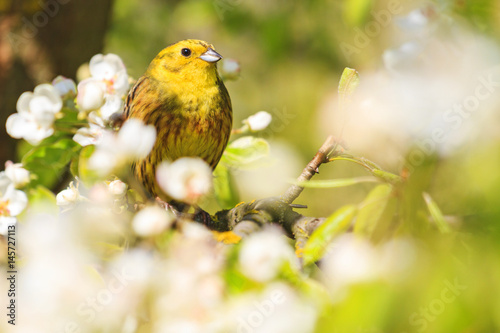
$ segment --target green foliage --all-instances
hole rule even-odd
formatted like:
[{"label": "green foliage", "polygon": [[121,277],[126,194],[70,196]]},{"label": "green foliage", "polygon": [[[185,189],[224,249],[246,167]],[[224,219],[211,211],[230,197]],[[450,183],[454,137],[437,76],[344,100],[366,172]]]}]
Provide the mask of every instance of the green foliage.
[{"label": "green foliage", "polygon": [[48,188],[52,188],[58,182],[62,180],[63,174],[71,160],[77,156],[81,148],[76,142],[69,138],[61,137],[60,135],[46,139],[41,145],[34,147],[23,156],[22,163],[25,168],[31,171],[37,175],[37,179],[34,180],[34,184],[40,184]]},{"label": "green foliage", "polygon": [[238,193],[236,190],[233,178],[228,168],[224,163],[220,163],[217,167],[214,172],[214,184],[215,196],[217,201],[221,208],[228,209],[235,206],[239,202],[238,197]]},{"label": "green foliage", "polygon": [[[306,188],[300,202],[311,206],[305,215],[328,216],[306,242],[301,254],[306,270],[298,272],[286,266],[279,268],[281,273],[270,282],[258,283],[244,275],[239,267],[238,258],[242,244],[224,247],[223,261],[215,275],[216,288],[224,289],[220,298],[231,301],[258,292],[273,284],[292,286],[299,297],[318,314],[314,332],[495,332],[499,330],[500,230],[500,177],[498,172],[500,145],[496,141],[479,144],[467,143],[458,151],[438,158],[431,153],[414,160],[418,149],[410,150],[401,169],[382,159],[374,159],[387,170],[367,159],[338,151],[330,157],[330,163],[321,167],[321,179],[297,184]],[[240,83],[228,85],[235,107],[235,123],[258,109],[286,106],[296,118],[283,126],[286,130],[265,133],[279,140],[285,138],[297,149],[304,164],[310,159],[323,135],[318,129],[323,110],[324,100],[335,92],[335,79],[346,64],[338,46],[339,42],[352,42],[355,27],[365,31],[373,9],[386,8],[388,1],[355,0],[331,1],[318,0],[302,2],[183,1],[163,2],[148,0],[140,3],[118,0],[107,47],[109,52],[124,54],[134,77],[142,73],[150,59],[163,47],[186,36],[201,38],[213,43],[225,57],[241,59],[244,69]],[[43,205],[56,214],[55,195],[50,190],[61,180],[69,163],[71,173],[89,187],[100,183],[100,177],[88,169],[88,161],[94,150],[93,145],[83,148],[72,142],[70,128],[80,122],[73,107],[67,100],[62,117],[56,121],[57,133],[37,147],[21,146],[20,154],[25,167],[33,173],[35,179],[25,189],[31,206]],[[174,260],[182,261],[182,273],[204,252],[202,236],[191,247],[196,255],[183,257],[190,251],[174,251],[182,233],[183,225],[150,239],[138,240],[129,230],[124,231],[106,219],[91,227],[84,238],[99,238],[103,229],[123,237],[118,245],[111,242],[91,243],[98,248],[104,258],[89,270],[100,280],[107,261],[138,249],[163,260],[155,262],[153,273],[164,287]],[[243,137],[230,143],[214,175],[216,199],[222,208],[233,208],[239,201],[235,185],[239,170],[260,167],[269,155],[269,144],[263,138]],[[499,28],[494,0],[456,1],[451,7],[466,18],[477,29],[498,37]],[[351,233],[370,250],[367,257],[365,252],[334,252],[351,260],[340,270],[330,275],[331,263],[324,256],[337,248],[329,248],[331,242]],[[394,30],[383,31],[360,49],[360,57],[347,65],[365,69],[378,62],[387,46],[376,44]],[[359,76],[355,69],[345,68],[338,86],[339,108],[347,108],[359,83]],[[148,314],[162,288],[147,289],[140,305],[139,323],[143,320],[158,319]],[[128,207],[121,203],[109,210],[123,212],[123,207],[133,212],[135,202],[141,202],[136,191],[128,190]],[[456,280],[465,288],[454,294],[447,287]],[[120,226],[130,229],[131,216],[120,220]],[[157,273],[165,265],[168,273],[158,277]],[[139,327],[137,331],[149,331],[149,323]],[[352,272],[357,273],[342,280],[338,277]],[[385,145],[379,145],[374,150],[385,152]],[[434,20],[439,13],[430,13],[430,22]],[[264,320],[280,317],[273,313]],[[269,254],[273,254],[274,248],[269,246]]]},{"label": "green foliage", "polygon": [[358,86],[360,82],[359,75],[357,71],[353,69],[346,67],[343,72],[341,76],[338,88],[339,100],[339,107],[341,108],[345,107],[347,102],[348,102],[355,90]]},{"label": "green foliage", "polygon": [[269,152],[269,145],[267,141],[263,139],[249,136],[245,136],[231,142],[227,147],[221,159],[221,163],[225,164],[229,167],[241,169],[255,168],[259,162],[262,162],[264,157],[268,156]]},{"label": "green foliage", "polygon": [[423,195],[425,202],[433,220],[439,230],[443,233],[447,233],[451,231],[451,229],[447,222],[446,222],[441,210],[437,204],[432,198],[429,194],[424,192]]}]

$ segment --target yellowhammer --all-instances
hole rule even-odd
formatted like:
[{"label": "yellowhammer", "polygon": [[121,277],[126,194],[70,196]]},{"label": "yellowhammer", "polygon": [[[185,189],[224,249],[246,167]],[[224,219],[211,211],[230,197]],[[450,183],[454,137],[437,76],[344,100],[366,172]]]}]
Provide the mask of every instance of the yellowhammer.
[{"label": "yellowhammer", "polygon": [[137,118],[148,124],[155,125],[157,132],[157,138],[151,153],[144,159],[137,161],[133,166],[134,174],[154,197],[162,194],[155,180],[156,167],[162,160],[174,160],[180,157],[189,156],[202,158],[214,169],[218,163],[228,142],[232,126],[232,109],[229,95],[218,73],[216,63],[223,57],[214,50],[212,45],[200,40],[184,40],[164,48],[153,60],[144,75],[138,79],[135,85],[130,91],[126,101],[125,118]]}]

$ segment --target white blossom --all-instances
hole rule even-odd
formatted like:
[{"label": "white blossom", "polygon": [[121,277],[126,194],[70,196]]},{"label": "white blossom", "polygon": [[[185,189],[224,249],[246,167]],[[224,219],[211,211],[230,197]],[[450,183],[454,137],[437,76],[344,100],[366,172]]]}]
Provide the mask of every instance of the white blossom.
[{"label": "white blossom", "polygon": [[50,136],[54,133],[53,124],[55,119],[55,115],[62,109],[62,100],[57,90],[51,84],[41,84],[34,89],[34,92],[24,92],[19,98],[17,102],[17,113],[10,115],[7,120],[6,127],[8,134],[16,139],[23,138],[31,144],[35,145],[39,144],[42,140]]},{"label": "white blossom", "polygon": [[148,206],[139,211],[134,217],[132,223],[133,229],[136,234],[140,236],[151,236],[159,234],[168,228],[172,224],[175,219],[174,215],[170,212],[158,206]]},{"label": "white blossom", "polygon": [[127,93],[129,87],[128,78],[125,66],[120,57],[114,54],[106,54],[108,55],[97,54],[90,59],[89,68],[92,78],[99,80],[106,84],[106,93],[121,96]]},{"label": "white blossom", "polygon": [[120,96],[116,95],[107,95],[105,99],[105,103],[104,104],[100,109],[100,113],[103,119],[108,122],[110,121],[113,115],[122,113],[124,109],[124,104],[123,100]]},{"label": "white blossom", "polygon": [[29,183],[30,181],[30,172],[27,170],[23,168],[21,163],[14,163],[8,160],[5,164],[5,174],[12,182],[16,188],[22,187]]},{"label": "white blossom", "polygon": [[90,59],[89,67],[90,77],[80,82],[78,86],[78,95],[77,99],[80,110],[85,111],[99,110],[101,116],[107,123],[112,115],[123,112],[123,97],[128,91],[129,86],[127,70],[120,57],[115,54],[106,54],[108,55],[97,54]]},{"label": "white blossom", "polygon": [[75,96],[77,91],[75,82],[71,79],[67,78],[63,76],[57,76],[52,82],[52,84],[57,91],[58,91],[60,96],[62,97],[69,96]]},{"label": "white blossom", "polygon": [[243,240],[242,247],[240,251],[238,260],[240,268],[243,274],[252,279],[261,282],[266,282],[275,278],[284,264],[288,263],[293,267],[298,268],[298,262],[293,249],[287,241],[282,233],[273,228],[271,228],[252,234]]},{"label": "white blossom", "polygon": [[91,112],[88,117],[89,127],[83,127],[78,129],[76,133],[73,137],[73,140],[78,143],[82,146],[94,145],[98,145],[102,140],[103,135],[105,130],[104,120],[100,117],[94,112]]},{"label": "white blossom", "polygon": [[245,120],[243,122],[249,126],[250,130],[254,132],[263,130],[269,125],[272,120],[272,115],[265,111],[260,111],[255,114],[249,117]]},{"label": "white blossom", "polygon": [[351,235],[343,235],[337,239],[334,243],[330,245],[330,249],[324,259],[323,268],[331,286],[336,288],[351,284],[372,280],[379,277],[380,269],[380,264],[378,252],[368,241]]},{"label": "white blossom", "polygon": [[157,168],[156,176],[160,188],[168,195],[175,199],[193,204],[200,200],[200,198],[208,194],[212,187],[212,171],[206,162],[199,158],[187,157],[183,157],[171,163],[164,161]]},{"label": "white blossom", "polygon": [[[490,40],[471,33],[458,25],[451,25],[445,20],[438,25],[417,33],[426,38],[415,38],[416,32],[404,31],[402,38],[395,38],[393,45],[383,53],[383,66],[363,73],[361,83],[354,93],[352,100],[348,107],[338,108],[338,92],[333,92],[322,107],[317,126],[325,133],[336,133],[349,143],[349,149],[364,154],[368,159],[384,160],[387,166],[400,167],[404,155],[413,167],[428,156],[436,153],[444,155],[496,140],[499,122],[497,112],[500,101],[498,92],[500,72],[496,55],[500,53],[500,48]],[[411,15],[415,25],[426,24],[418,12]]]},{"label": "white blossom", "polygon": [[129,119],[123,125],[119,132],[115,133],[111,131],[103,131],[101,142],[89,160],[89,168],[95,170],[101,175],[106,175],[134,160],[146,157],[151,150],[155,142],[156,136],[156,130],[154,126],[150,125],[144,125],[139,119]]},{"label": "white blossom", "polygon": [[11,184],[5,189],[0,189],[0,216],[17,216],[26,208],[28,201],[26,194],[22,191],[18,190],[14,188],[13,184]]},{"label": "white blossom", "polygon": [[12,226],[16,224],[17,222],[17,217],[5,216],[0,215],[0,235],[4,235],[4,236],[8,234],[9,226]]},{"label": "white blossom", "polygon": [[120,57],[114,54],[108,54],[106,55],[98,54],[91,58],[89,65],[89,70],[91,77],[81,81],[78,86],[78,91],[77,102],[80,109],[85,112],[88,111],[99,110],[101,116],[107,123],[112,115],[123,112],[123,96],[128,92],[129,84],[126,69]]},{"label": "white blossom", "polygon": [[299,294],[287,284],[275,282],[268,284],[262,292],[258,293],[250,293],[244,294],[232,304],[228,311],[230,311],[229,320],[233,322],[231,332],[279,333],[300,333],[315,332],[316,321],[318,314],[312,302]]},{"label": "white blossom", "polygon": [[122,181],[118,179],[116,179],[108,184],[108,188],[111,194],[112,194],[117,197],[122,197],[126,194],[127,188],[127,184]]},{"label": "white blossom", "polygon": [[71,182],[68,187],[60,192],[56,195],[56,201],[57,205],[62,207],[65,209],[67,209],[71,208],[79,202],[83,200],[84,200],[84,198],[80,193],[78,189],[78,184],[76,187],[73,182]]},{"label": "white blossom", "polygon": [[151,125],[144,125],[140,120],[134,119],[130,119],[124,123],[117,136],[117,140],[120,147],[124,154],[133,158],[143,158],[147,156],[153,147],[156,137],[156,129]]},{"label": "white blossom", "polygon": [[106,85],[101,81],[93,78],[89,78],[82,81],[78,84],[78,89],[77,102],[78,106],[81,111],[87,111],[96,110],[105,104],[105,99]]},{"label": "white blossom", "polygon": [[15,189],[14,185],[5,173],[0,173],[0,234],[5,234],[9,225],[15,224],[17,220],[15,217],[21,213],[26,207],[28,203],[28,199],[25,193],[22,191]]}]

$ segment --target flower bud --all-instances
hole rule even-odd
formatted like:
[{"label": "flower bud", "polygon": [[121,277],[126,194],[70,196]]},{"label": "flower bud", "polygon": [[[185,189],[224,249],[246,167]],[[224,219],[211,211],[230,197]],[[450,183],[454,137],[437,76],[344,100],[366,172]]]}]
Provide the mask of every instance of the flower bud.
[{"label": "flower bud", "polygon": [[64,97],[68,95],[71,96],[75,96],[77,91],[76,88],[75,82],[71,79],[69,79],[63,76],[58,76],[51,82],[54,87],[58,92],[61,97]]},{"label": "flower bud", "polygon": [[244,121],[249,127],[252,132],[260,131],[265,129],[270,123],[272,119],[272,115],[265,111],[260,111],[255,114],[249,117],[245,120]]},{"label": "flower bud", "polygon": [[121,197],[125,195],[127,190],[127,184],[118,179],[113,181],[108,184],[108,188],[111,194],[112,194],[117,197]]},{"label": "flower bud", "polygon": [[23,168],[21,163],[14,163],[8,160],[5,164],[5,172],[6,176],[10,179],[16,188],[22,187],[30,182],[30,172],[27,170]]},{"label": "flower bud", "polygon": [[56,195],[56,202],[58,206],[69,208],[76,204],[78,202],[83,198],[80,194],[77,187],[74,186],[73,182],[71,182],[68,188],[64,190],[63,190]]},{"label": "flower bud", "polygon": [[175,219],[174,215],[164,209],[157,206],[148,206],[139,211],[134,217],[132,222],[132,226],[134,231],[137,235],[145,237],[159,234],[168,228],[172,224]]},{"label": "flower bud", "polygon": [[197,202],[211,190],[212,186],[212,171],[206,162],[198,158],[186,157],[177,160],[172,163],[164,162],[158,166],[156,175],[159,186],[165,193],[175,199],[188,203],[193,204]]},{"label": "flower bud", "polygon": [[105,88],[103,83],[93,78],[89,78],[82,81],[78,84],[78,89],[77,102],[79,107],[81,111],[87,111],[99,109],[103,105],[105,101],[104,97],[105,95]]}]

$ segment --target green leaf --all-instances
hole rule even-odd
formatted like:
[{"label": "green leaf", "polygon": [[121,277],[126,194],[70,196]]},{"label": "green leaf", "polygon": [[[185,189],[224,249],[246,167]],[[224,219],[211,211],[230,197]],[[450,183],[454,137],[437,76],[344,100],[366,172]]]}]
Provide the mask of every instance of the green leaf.
[{"label": "green leaf", "polygon": [[79,177],[79,162],[80,158],[79,155],[74,157],[73,157],[70,163],[70,171],[74,178],[75,177]]},{"label": "green leaf", "polygon": [[267,141],[263,139],[250,136],[245,136],[234,141],[229,144],[224,153],[221,160],[227,166],[242,169],[250,169],[254,167],[266,157],[269,155],[269,145]]},{"label": "green leaf", "polygon": [[356,178],[333,179],[331,180],[313,180],[301,182],[295,182],[293,183],[299,186],[309,188],[333,188],[344,187],[358,184],[366,182],[378,182],[377,178],[369,177],[358,177]]},{"label": "green leaf", "polygon": [[394,174],[389,172],[377,169],[375,169],[371,171],[373,175],[379,178],[388,183],[393,184],[401,183],[402,180],[400,176]]},{"label": "green leaf", "polygon": [[63,117],[55,121],[56,127],[58,124],[70,126],[74,128],[74,124],[81,125],[82,121],[78,119],[78,111],[76,110],[73,102],[67,104],[72,104],[71,107],[66,107],[66,106],[61,109]]},{"label": "green leaf", "polygon": [[358,86],[360,81],[358,73],[355,69],[353,69],[346,67],[343,72],[339,82],[338,90],[339,98],[339,106],[341,109],[345,108],[347,103],[355,90]]},{"label": "green leaf", "polygon": [[353,205],[347,205],[340,208],[325,220],[313,233],[304,247],[302,254],[305,266],[309,265],[322,258],[328,245],[334,238],[348,229],[358,209]]},{"label": "green leaf", "polygon": [[55,142],[44,145],[34,147],[22,158],[22,162],[25,168],[29,170],[38,176],[37,180],[35,182],[49,188],[53,187],[61,178],[63,173],[73,157],[76,156],[81,148],[82,147],[71,139],[67,138],[63,138]]},{"label": "green leaf", "polygon": [[217,167],[214,172],[214,187],[216,199],[222,209],[228,209],[235,206],[239,201],[239,197],[235,187],[234,181],[230,172],[226,165],[221,163]]},{"label": "green leaf", "polygon": [[372,236],[379,223],[386,223],[386,210],[388,206],[389,200],[391,198],[392,186],[388,184],[381,184],[374,188],[367,196],[363,202],[358,214],[354,228],[354,233]]},{"label": "green leaf", "polygon": [[438,205],[437,204],[428,193],[424,192],[423,195],[424,200],[430,213],[432,218],[440,232],[443,233],[448,233],[452,230],[451,229],[449,225],[446,221]]}]

